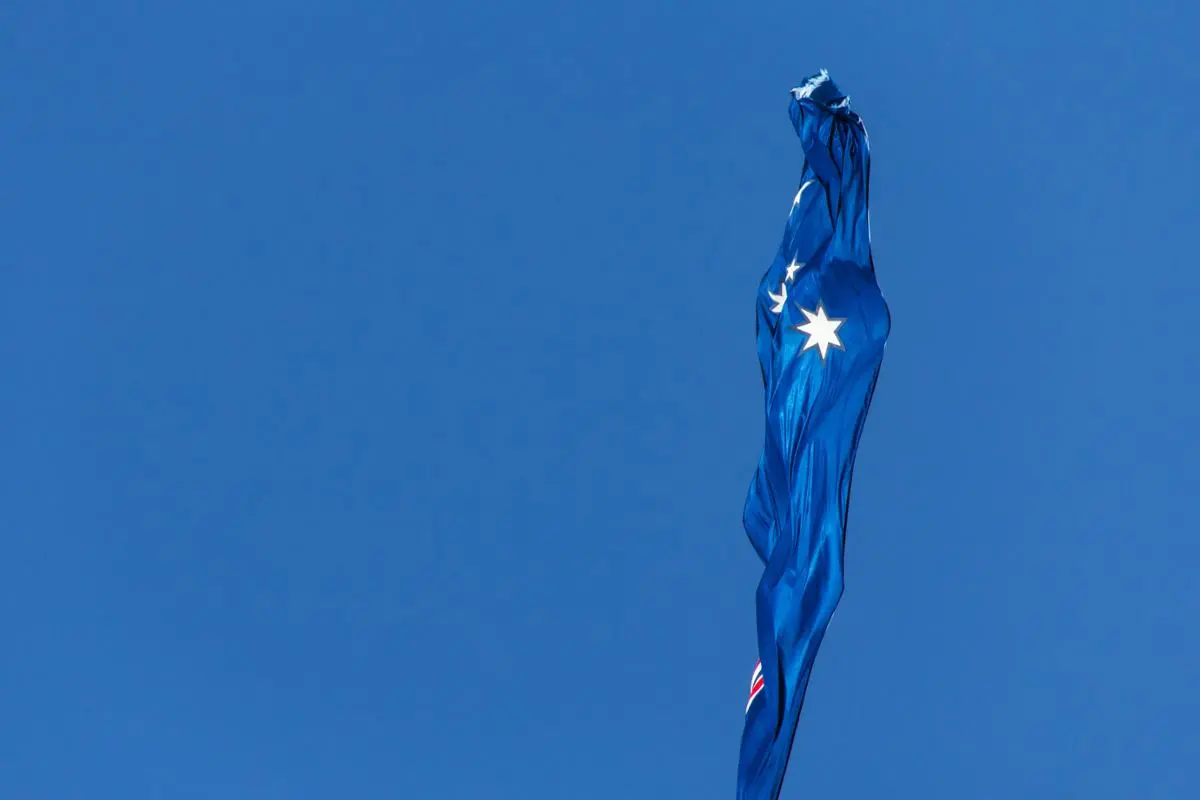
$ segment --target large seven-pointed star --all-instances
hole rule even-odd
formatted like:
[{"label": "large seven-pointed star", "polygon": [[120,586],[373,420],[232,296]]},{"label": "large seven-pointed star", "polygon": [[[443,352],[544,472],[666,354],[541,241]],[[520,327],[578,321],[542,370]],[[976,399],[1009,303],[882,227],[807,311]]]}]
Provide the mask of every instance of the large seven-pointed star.
[{"label": "large seven-pointed star", "polygon": [[814,347],[818,349],[823,362],[830,346],[845,349],[836,332],[846,319],[832,319],[827,317],[823,305],[819,303],[816,313],[797,306],[809,321],[805,324],[792,326],[794,330],[807,334],[809,338],[803,346],[802,352]]}]

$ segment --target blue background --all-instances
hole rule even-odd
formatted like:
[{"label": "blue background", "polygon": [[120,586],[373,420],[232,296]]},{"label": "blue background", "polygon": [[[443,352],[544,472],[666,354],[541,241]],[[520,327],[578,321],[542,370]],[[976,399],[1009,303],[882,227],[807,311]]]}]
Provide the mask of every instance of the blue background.
[{"label": "blue background", "polygon": [[1198,796],[1197,420],[1197,64],[1194,2],[549,3],[375,2],[75,3],[25,0],[0,8],[0,631],[0,796],[7,798],[730,798],[754,645],[753,594],[760,569],[739,521],[763,429],[753,335],[754,288],[777,246],[799,174],[800,147],[786,117],[787,90],[821,66],[849,93],[872,134],[874,257],[895,325],[859,457],[847,557],[847,592],[819,657],[784,797],[1187,798]]}]

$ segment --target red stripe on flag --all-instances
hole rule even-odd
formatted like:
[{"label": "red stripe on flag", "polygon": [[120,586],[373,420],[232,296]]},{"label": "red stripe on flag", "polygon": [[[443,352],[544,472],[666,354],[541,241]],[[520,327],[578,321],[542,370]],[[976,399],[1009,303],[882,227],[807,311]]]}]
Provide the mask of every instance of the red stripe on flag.
[{"label": "red stripe on flag", "polygon": [[746,709],[747,714],[756,696],[764,689],[764,678],[760,676],[752,686],[750,696],[747,702]]}]

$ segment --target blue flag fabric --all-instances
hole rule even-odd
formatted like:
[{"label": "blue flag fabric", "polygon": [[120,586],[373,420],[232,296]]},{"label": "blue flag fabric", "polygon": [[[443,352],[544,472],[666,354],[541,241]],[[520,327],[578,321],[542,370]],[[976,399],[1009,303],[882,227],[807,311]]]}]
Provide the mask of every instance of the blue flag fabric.
[{"label": "blue flag fabric", "polygon": [[765,391],[765,441],[744,508],[744,529],[765,566],[755,597],[759,662],[752,674],[740,753],[737,797],[741,800],[773,800],[779,796],[815,656],[843,590],[843,556],[852,474],[858,444],[881,365],[891,316],[876,282],[870,243],[868,212],[869,152],[865,126],[824,70],[792,91],[789,111],[804,152],[803,172],[778,253],[759,284],[757,303],[757,348]]}]

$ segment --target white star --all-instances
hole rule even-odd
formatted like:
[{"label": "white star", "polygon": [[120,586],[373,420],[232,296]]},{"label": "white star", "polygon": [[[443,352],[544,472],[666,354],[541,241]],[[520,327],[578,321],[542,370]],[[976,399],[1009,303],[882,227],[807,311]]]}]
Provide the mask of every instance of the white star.
[{"label": "white star", "polygon": [[830,346],[840,349],[845,349],[836,332],[845,319],[832,319],[827,317],[823,305],[819,304],[816,313],[800,307],[801,312],[808,318],[807,324],[792,326],[793,329],[808,335],[808,339],[802,348],[802,352],[814,347],[818,348],[823,362]]},{"label": "white star", "polygon": [[795,272],[805,267],[805,262],[797,262],[794,258],[793,261],[788,265],[785,280],[790,282],[793,278]]},{"label": "white star", "polygon": [[806,189],[816,181],[813,178],[801,185],[793,201],[793,207],[799,204],[803,194]]},{"label": "white star", "polygon": [[787,299],[787,291],[785,283],[781,283],[780,288],[781,294],[777,295],[767,290],[769,298],[776,303],[771,309],[772,313],[781,314]]}]

